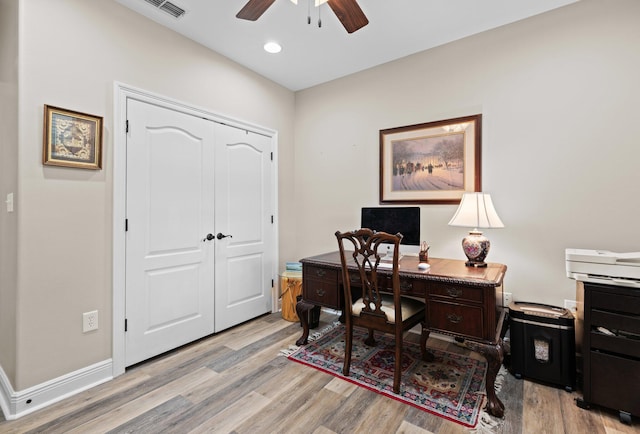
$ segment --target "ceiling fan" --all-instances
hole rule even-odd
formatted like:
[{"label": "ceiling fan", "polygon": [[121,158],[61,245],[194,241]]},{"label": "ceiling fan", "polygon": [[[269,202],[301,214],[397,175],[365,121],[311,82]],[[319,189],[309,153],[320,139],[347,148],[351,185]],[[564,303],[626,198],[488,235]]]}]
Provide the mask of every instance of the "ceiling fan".
[{"label": "ceiling fan", "polygon": [[[356,0],[316,0],[316,6],[322,3],[327,2],[348,33],[352,33],[367,25],[369,21],[358,4]],[[249,0],[236,16],[238,18],[252,21],[256,21],[276,0]],[[298,0],[291,0],[296,4]]]}]

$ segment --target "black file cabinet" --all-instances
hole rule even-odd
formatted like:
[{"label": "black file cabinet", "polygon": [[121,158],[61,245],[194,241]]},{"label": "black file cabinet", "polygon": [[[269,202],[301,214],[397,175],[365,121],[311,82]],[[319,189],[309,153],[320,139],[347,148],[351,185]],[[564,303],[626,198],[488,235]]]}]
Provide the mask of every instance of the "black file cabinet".
[{"label": "black file cabinet", "polygon": [[621,421],[629,423],[632,415],[640,417],[640,289],[620,286],[584,283],[584,329],[582,351],[583,355],[584,385],[583,399],[577,401],[578,406],[588,408],[593,404],[619,411]]},{"label": "black file cabinet", "polygon": [[576,378],[575,355],[575,329],[574,318],[571,312],[567,309],[535,303],[514,302],[510,306],[511,372],[518,378],[527,378],[553,384],[564,387],[567,391],[571,391],[575,388]]}]

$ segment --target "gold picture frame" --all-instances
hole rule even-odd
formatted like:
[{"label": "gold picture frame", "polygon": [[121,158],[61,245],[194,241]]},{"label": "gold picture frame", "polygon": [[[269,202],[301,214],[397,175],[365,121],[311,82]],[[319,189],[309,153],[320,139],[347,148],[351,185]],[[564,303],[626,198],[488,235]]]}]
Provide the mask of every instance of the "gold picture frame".
[{"label": "gold picture frame", "polygon": [[395,128],[380,130],[380,203],[433,204],[458,204],[465,192],[481,192],[481,114]]},{"label": "gold picture frame", "polygon": [[43,164],[96,170],[102,169],[102,133],[103,117],[74,111],[48,105],[44,105],[44,114]]}]

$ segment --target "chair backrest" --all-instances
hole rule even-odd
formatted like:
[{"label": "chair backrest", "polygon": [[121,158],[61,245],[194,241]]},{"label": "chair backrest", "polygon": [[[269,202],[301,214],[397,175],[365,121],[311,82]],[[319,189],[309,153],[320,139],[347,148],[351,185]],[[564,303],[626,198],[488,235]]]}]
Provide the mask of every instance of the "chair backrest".
[{"label": "chair backrest", "polygon": [[[359,278],[359,285],[362,289],[362,296],[364,303],[360,316],[378,317],[385,322],[387,317],[381,308],[382,297],[380,291],[393,289],[395,309],[395,318],[401,319],[399,273],[398,274],[399,248],[402,237],[400,233],[394,235],[383,232],[375,232],[370,229],[363,228],[355,231],[345,232],[336,231],[335,235],[338,241],[342,267],[345,302],[345,314],[350,317],[353,302],[349,266],[356,266]],[[383,250],[382,244],[394,244],[393,259],[391,263],[391,268],[385,267],[380,267],[381,260],[386,254]],[[379,270],[385,270],[384,276],[379,275]],[[391,287],[387,286],[391,279]],[[344,248],[346,243],[348,248]],[[353,252],[350,251],[353,246]],[[391,275],[389,280],[389,271]]]}]

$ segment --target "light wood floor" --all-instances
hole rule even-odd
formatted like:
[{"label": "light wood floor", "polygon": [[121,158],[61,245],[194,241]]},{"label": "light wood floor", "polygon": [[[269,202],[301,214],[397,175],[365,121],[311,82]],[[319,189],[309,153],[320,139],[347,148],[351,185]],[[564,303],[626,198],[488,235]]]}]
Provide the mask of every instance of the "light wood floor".
[{"label": "light wood floor", "polygon": [[[279,355],[279,351],[294,343],[301,331],[299,325],[282,320],[278,313],[264,316],[128,369],[125,374],[111,381],[14,421],[5,421],[0,415],[0,433],[200,433],[207,432],[238,433],[425,433],[466,433],[468,429],[292,361]],[[578,408],[574,401],[578,394],[515,378],[507,373],[498,396],[506,405],[506,415],[494,432],[503,433],[640,433],[637,419],[631,427],[619,422],[617,413],[593,409],[588,411]],[[428,345],[454,351],[467,351],[457,346],[431,337]],[[322,322],[335,320],[330,314],[322,313]]]}]

